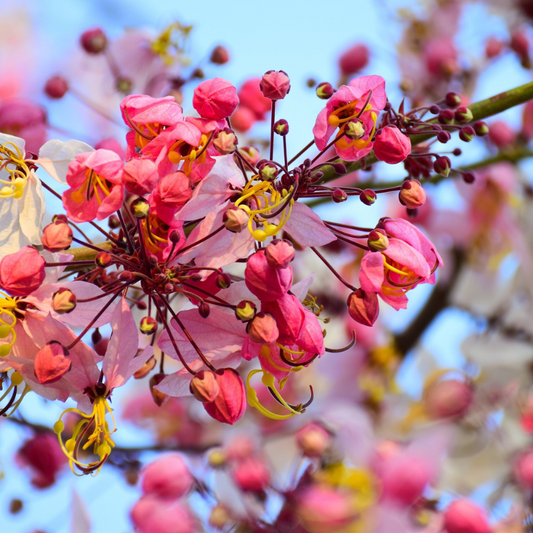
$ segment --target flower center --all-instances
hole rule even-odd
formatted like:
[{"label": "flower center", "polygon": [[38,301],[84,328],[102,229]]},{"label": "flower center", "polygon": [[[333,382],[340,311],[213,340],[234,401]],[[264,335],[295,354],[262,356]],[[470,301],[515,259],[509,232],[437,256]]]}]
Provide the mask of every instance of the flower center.
[{"label": "flower center", "polygon": [[10,176],[5,179],[0,179],[0,198],[6,198],[10,197],[17,198],[21,198],[23,194],[28,178],[30,174],[30,170],[25,161],[23,155],[18,147],[9,141],[0,146],[0,174],[5,170]]},{"label": "flower center", "polygon": [[85,201],[90,201],[95,197],[100,206],[105,198],[105,197],[109,196],[113,187],[112,183],[102,178],[92,169],[87,169],[85,173],[86,178],[83,184],[76,190],[72,192],[71,197],[74,202],[78,203],[82,203]]}]

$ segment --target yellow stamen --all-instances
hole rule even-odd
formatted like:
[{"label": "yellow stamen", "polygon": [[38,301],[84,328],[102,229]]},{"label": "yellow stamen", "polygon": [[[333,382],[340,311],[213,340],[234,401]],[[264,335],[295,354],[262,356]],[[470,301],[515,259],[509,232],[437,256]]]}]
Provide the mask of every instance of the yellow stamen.
[{"label": "yellow stamen", "polygon": [[9,173],[9,179],[0,179],[0,185],[5,185],[0,188],[0,198],[6,198],[11,197],[17,199],[22,197],[26,184],[31,172],[20,149],[13,142],[7,142],[0,146],[0,169]]}]

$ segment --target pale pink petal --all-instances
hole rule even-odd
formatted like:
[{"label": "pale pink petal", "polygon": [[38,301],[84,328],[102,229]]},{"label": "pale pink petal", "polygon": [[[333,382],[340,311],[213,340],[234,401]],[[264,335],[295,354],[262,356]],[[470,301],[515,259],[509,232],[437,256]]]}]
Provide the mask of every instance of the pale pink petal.
[{"label": "pale pink petal", "polygon": [[376,292],[380,292],[385,279],[384,272],[384,260],[383,255],[379,252],[365,252],[365,253],[361,261],[361,268],[359,274],[359,278],[362,290]]},{"label": "pale pink petal", "polygon": [[303,247],[314,246],[322,246],[336,240],[335,236],[324,224],[319,216],[306,205],[300,202],[296,202],[293,207],[291,214],[284,228],[299,245]]}]

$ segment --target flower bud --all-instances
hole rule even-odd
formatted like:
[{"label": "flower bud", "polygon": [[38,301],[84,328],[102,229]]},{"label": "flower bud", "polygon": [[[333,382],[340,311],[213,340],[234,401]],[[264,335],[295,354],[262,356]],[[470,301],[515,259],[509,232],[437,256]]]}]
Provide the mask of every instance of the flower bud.
[{"label": "flower bud", "polygon": [[282,100],[289,92],[291,87],[290,84],[290,80],[287,74],[283,70],[278,71],[270,70],[264,74],[260,82],[260,89],[264,97],[272,101]]},{"label": "flower bud", "polygon": [[441,130],[437,135],[437,139],[440,143],[444,144],[448,142],[451,138],[451,134],[447,131]]},{"label": "flower bud", "polygon": [[310,484],[297,493],[297,502],[296,513],[298,518],[302,523],[306,531],[310,531],[320,533],[346,530],[349,524],[354,521],[353,496],[348,492],[335,490],[327,485]]},{"label": "flower bud", "polygon": [[53,294],[52,299],[52,306],[54,310],[59,314],[66,314],[72,312],[76,307],[77,300],[75,294],[67,288],[61,288]]},{"label": "flower bud", "polygon": [[504,48],[504,44],[500,40],[492,36],[488,38],[488,39],[485,45],[485,54],[488,59],[491,59],[500,55]]},{"label": "flower bud", "polygon": [[63,77],[59,76],[53,76],[47,80],[44,89],[46,95],[53,99],[61,99],[65,95],[69,88],[67,81]]},{"label": "flower bud", "polygon": [[289,291],[292,284],[292,269],[290,266],[286,268],[274,268],[269,265],[264,251],[262,250],[253,254],[248,258],[245,273],[245,282],[248,289],[262,301],[273,301],[280,298]]},{"label": "flower bud", "polygon": [[108,219],[108,225],[110,229],[118,229],[120,226],[120,222],[117,216],[113,214]]},{"label": "flower bud", "polygon": [[210,315],[210,305],[204,302],[201,302],[198,307],[198,311],[201,317],[205,319]]},{"label": "flower bud", "polygon": [[387,249],[389,245],[389,240],[387,236],[383,231],[379,230],[374,230],[370,232],[368,237],[367,244],[371,251],[375,252],[377,251],[381,252]]},{"label": "flower bud", "polygon": [[157,322],[155,319],[149,316],[146,316],[141,319],[140,324],[140,332],[143,334],[148,335],[152,335],[156,332],[158,327]]},{"label": "flower bud", "polygon": [[271,181],[275,180],[278,175],[279,171],[276,165],[270,162],[265,162],[260,166],[259,170],[260,176],[263,180],[267,181]]},{"label": "flower bud", "polygon": [[293,244],[286,240],[275,239],[266,247],[265,252],[266,259],[269,266],[275,268],[287,268],[289,264],[294,258],[295,253]]},{"label": "flower bud", "polygon": [[365,128],[363,124],[360,120],[351,120],[346,124],[344,132],[345,136],[352,140],[361,139],[365,134]]},{"label": "flower bud", "polygon": [[474,122],[473,127],[475,132],[478,137],[482,137],[488,134],[489,133],[489,129],[488,125],[484,122],[483,121],[479,121],[475,123]]},{"label": "flower bud", "polygon": [[264,462],[261,459],[250,457],[238,463],[232,473],[233,480],[240,489],[244,491],[255,492],[259,493],[266,489],[270,482],[270,473]]},{"label": "flower bud", "polygon": [[311,423],[300,429],[296,435],[296,441],[297,445],[304,455],[311,458],[321,458],[325,452],[330,446],[332,442],[332,435],[322,426],[315,423]]},{"label": "flower bud", "polygon": [[448,533],[490,533],[491,529],[489,525],[484,511],[466,499],[461,500],[457,500],[450,504],[444,514],[444,527]]},{"label": "flower bud", "polygon": [[247,322],[251,320],[255,317],[256,311],[256,307],[254,303],[249,301],[242,301],[236,306],[235,313],[237,319],[243,322]]},{"label": "flower bud", "polygon": [[504,148],[510,146],[515,143],[516,139],[516,134],[509,126],[506,122],[498,120],[491,123],[490,130],[488,135],[490,140],[496,147],[500,148]]},{"label": "flower bud", "polygon": [[440,157],[440,156],[435,159],[433,166],[435,172],[441,175],[446,177],[449,175],[451,167],[451,160],[446,156]]},{"label": "flower bud", "polygon": [[177,208],[183,206],[191,196],[192,193],[189,178],[183,171],[178,171],[166,175],[160,179],[157,188],[157,192],[165,206],[172,208]]},{"label": "flower bud", "polygon": [[424,190],[419,181],[415,180],[406,180],[402,185],[402,187],[399,193],[399,199],[400,203],[409,209],[415,209],[425,204],[426,200],[426,194]]},{"label": "flower bud", "polygon": [[253,126],[257,119],[253,111],[246,106],[240,105],[233,114],[231,118],[231,124],[234,129],[240,132],[246,132]]},{"label": "flower bud", "polygon": [[515,31],[512,35],[510,45],[511,49],[522,59],[528,58],[529,54],[529,42],[527,37],[525,33],[521,31]]},{"label": "flower bud", "polygon": [[214,401],[202,404],[207,413],[216,420],[223,423],[232,424],[241,418],[245,411],[246,407],[246,394],[244,384],[238,373],[234,370],[230,368],[221,369],[216,372],[216,377],[219,387],[219,392]]},{"label": "flower bud", "polygon": [[454,108],[461,105],[461,97],[457,94],[453,92],[448,92],[445,97],[445,102],[448,107]]},{"label": "flower bud", "polygon": [[230,56],[228,51],[225,47],[218,45],[213,50],[211,54],[210,59],[211,63],[215,64],[220,65],[226,64],[230,60]]},{"label": "flower bud", "polygon": [[194,109],[204,118],[214,120],[221,120],[230,116],[236,110],[239,100],[235,87],[228,81],[218,77],[211,80],[207,80],[199,84],[194,91],[193,102]]},{"label": "flower bud", "polygon": [[260,152],[256,147],[252,146],[247,146],[240,149],[240,153],[245,157],[250,164],[255,165],[259,160],[261,156]]},{"label": "flower bud", "polygon": [[471,142],[475,137],[475,129],[470,126],[466,126],[461,129],[459,133],[459,137],[462,141],[467,142]]},{"label": "flower bud", "polygon": [[438,105],[434,104],[429,107],[429,112],[435,115],[437,115],[439,112],[440,114],[441,109]]},{"label": "flower bud", "polygon": [[213,141],[213,145],[218,152],[223,155],[231,154],[237,149],[238,141],[237,137],[232,129],[227,128],[218,132]]},{"label": "flower bud", "polygon": [[106,252],[103,251],[98,253],[95,259],[95,261],[96,265],[100,267],[105,268],[111,265],[112,261],[112,258],[110,254]]},{"label": "flower bud", "polygon": [[226,273],[219,273],[216,277],[215,282],[216,286],[221,289],[225,289],[229,288],[231,284],[231,280],[230,276]]},{"label": "flower bud", "polygon": [[437,117],[439,123],[442,124],[450,125],[454,123],[455,115],[455,113],[450,109],[446,109],[441,111]]},{"label": "flower bud", "polygon": [[72,245],[73,234],[72,230],[68,224],[60,219],[57,220],[46,226],[43,230],[43,234],[41,238],[41,242],[46,250],[54,253],[68,249]]},{"label": "flower bud", "polygon": [[343,190],[339,188],[335,188],[332,192],[331,197],[334,203],[341,203],[347,200],[348,196],[347,193]]},{"label": "flower bud", "polygon": [[378,318],[379,312],[379,306],[377,294],[373,292],[364,291],[360,288],[350,294],[347,301],[349,315],[357,322],[366,326],[372,326]]},{"label": "flower bud", "polygon": [[45,278],[45,260],[33,247],[27,246],[23,246],[18,252],[7,255],[0,261],[0,287],[9,293],[13,296],[27,296],[39,288],[42,284]]},{"label": "flower bud", "polygon": [[374,142],[374,151],[376,158],[389,164],[396,164],[405,160],[411,151],[411,143],[410,138],[402,133],[397,127],[391,126],[387,126],[380,131],[377,135]]},{"label": "flower bud", "polygon": [[223,222],[227,230],[235,233],[239,233],[246,229],[248,224],[249,218],[248,214],[244,210],[237,207],[232,207],[225,212],[223,216]]},{"label": "flower bud", "polygon": [[316,88],[316,92],[317,96],[321,99],[326,100],[330,99],[336,91],[329,82],[324,82],[319,84]]},{"label": "flower bud", "polygon": [[288,134],[289,130],[289,126],[288,122],[284,119],[279,119],[281,120],[276,121],[274,125],[274,132],[279,135],[281,136],[285,136]]},{"label": "flower bud", "polygon": [[473,401],[473,391],[471,385],[463,381],[450,379],[446,380],[437,381],[428,386],[424,393],[424,408],[429,417],[433,419],[439,419],[462,416],[467,412]]},{"label": "flower bud", "polygon": [[156,363],[156,359],[152,356],[146,361],[142,367],[133,374],[133,378],[139,380],[137,379],[142,379],[146,377],[155,367]]},{"label": "flower bud", "polygon": [[35,357],[34,364],[35,370],[35,374],[40,384],[49,384],[58,381],[66,373],[71,369],[71,363],[68,350],[56,341],[51,341],[38,351]]},{"label": "flower bud", "polygon": [[150,211],[150,206],[149,202],[142,197],[138,197],[130,203],[130,210],[133,216],[138,219],[143,219],[147,217]]},{"label": "flower bud", "polygon": [[81,36],[80,41],[81,45],[86,52],[94,55],[99,54],[105,50],[107,46],[107,38],[105,34],[102,29],[98,28],[94,28],[84,32]]},{"label": "flower bud", "polygon": [[362,203],[369,206],[373,204],[376,201],[377,197],[376,192],[371,189],[365,189],[360,195],[359,197]]},{"label": "flower bud", "polygon": [[269,313],[260,312],[250,321],[247,327],[247,331],[252,341],[261,344],[269,344],[275,342],[279,336],[279,331],[274,317]]},{"label": "flower bud", "polygon": [[219,384],[218,384],[215,373],[209,370],[202,370],[195,375],[191,381],[190,386],[190,391],[194,398],[201,402],[213,402],[216,398],[220,390]]},{"label": "flower bud", "polygon": [[142,489],[145,494],[151,494],[161,498],[174,500],[182,497],[191,489],[193,482],[193,478],[187,466],[179,454],[174,453],[163,457],[153,462],[144,468],[142,475]]},{"label": "flower bud", "polygon": [[357,72],[364,68],[368,64],[369,58],[369,48],[364,44],[360,43],[353,46],[344,52],[339,59],[339,67],[342,74],[348,76]]},{"label": "flower bud", "polygon": [[155,388],[155,386],[159,385],[166,376],[167,375],[163,373],[159,373],[154,375],[150,378],[149,385],[152,397],[157,406],[160,407],[168,401],[169,397],[167,394],[163,393]]},{"label": "flower bud", "polygon": [[474,173],[472,172],[465,172],[462,174],[464,182],[468,183],[469,184],[474,183],[476,178]]},{"label": "flower bud", "polygon": [[456,109],[455,114],[455,120],[460,124],[464,124],[469,122],[474,119],[473,118],[473,114],[469,107],[464,106],[460,106]]}]

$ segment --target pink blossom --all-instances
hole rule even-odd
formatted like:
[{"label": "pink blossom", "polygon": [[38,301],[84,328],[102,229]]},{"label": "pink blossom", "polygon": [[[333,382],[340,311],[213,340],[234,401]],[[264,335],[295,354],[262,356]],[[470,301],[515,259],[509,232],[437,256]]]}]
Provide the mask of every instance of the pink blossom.
[{"label": "pink blossom", "polygon": [[263,120],[265,114],[271,109],[271,101],[263,95],[260,89],[261,78],[254,78],[253,79],[247,80],[241,87],[238,92],[240,104],[253,112],[256,120]]},{"label": "pink blossom", "polygon": [[356,73],[362,69],[368,64],[370,52],[367,46],[362,43],[358,43],[346,50],[340,57],[338,61],[339,67],[343,75],[348,75]]},{"label": "pink blossom", "polygon": [[155,189],[159,179],[159,175],[155,163],[149,159],[144,159],[132,159],[126,163],[123,170],[122,181],[127,191],[133,194],[140,196],[152,193]]},{"label": "pink blossom", "polygon": [[136,503],[131,512],[131,517],[133,522],[138,529],[140,533],[176,533],[192,533],[198,531],[195,522],[190,512],[186,506],[181,503],[175,503],[152,496],[145,496]]},{"label": "pink blossom", "polygon": [[69,217],[76,222],[90,221],[94,219],[103,220],[121,207],[124,200],[124,188],[122,181],[123,162],[113,151],[101,149],[96,151],[77,155],[74,161],[68,166],[67,182],[71,187],[63,193],[63,204]]},{"label": "pink blossom", "polygon": [[514,461],[513,470],[514,476],[519,485],[527,491],[533,491],[533,451],[529,450],[517,456],[519,457]]},{"label": "pink blossom", "polygon": [[267,488],[270,482],[270,473],[264,461],[258,458],[252,457],[248,457],[238,463],[234,468],[232,472],[233,479],[242,491],[260,492]]},{"label": "pink blossom", "polygon": [[142,489],[144,493],[167,499],[178,499],[188,492],[193,483],[193,478],[188,468],[182,458],[179,454],[173,454],[162,457],[145,467],[142,474]]},{"label": "pink blossom", "polygon": [[283,70],[278,71],[270,70],[264,74],[260,82],[260,89],[264,97],[272,101],[283,100],[290,90],[290,80],[287,74]]},{"label": "pink blossom", "polygon": [[491,528],[488,523],[485,512],[480,508],[464,498],[456,501],[449,505],[444,515],[444,525],[448,533],[490,533]]},{"label": "pink blossom", "polygon": [[410,138],[403,134],[397,127],[391,126],[387,126],[378,133],[374,141],[374,152],[378,160],[391,164],[396,164],[404,161],[411,151],[411,143]]},{"label": "pink blossom", "polygon": [[310,423],[299,430],[296,435],[296,443],[304,455],[312,458],[316,457],[320,458],[332,443],[332,436],[322,425],[315,423]]},{"label": "pink blossom", "polygon": [[252,110],[245,106],[240,105],[232,115],[231,123],[233,128],[238,131],[243,133],[248,131],[254,124],[256,120],[256,114]]},{"label": "pink blossom", "polygon": [[244,384],[238,373],[234,370],[230,368],[221,369],[216,372],[217,379],[220,389],[216,399],[212,402],[208,403],[202,403],[203,407],[211,417],[220,422],[232,425],[241,418],[246,409],[246,396]]},{"label": "pink blossom", "polygon": [[269,265],[264,251],[259,251],[249,257],[245,271],[245,280],[247,288],[262,301],[272,301],[277,300],[287,293],[292,284],[292,269],[289,265],[287,268],[274,268]]},{"label": "pink blossom", "polygon": [[457,53],[451,37],[444,37],[430,40],[424,48],[424,53],[427,70],[432,74],[438,77],[446,77],[452,74],[458,69],[457,60]]},{"label": "pink blossom", "polygon": [[38,153],[39,149],[46,141],[46,117],[44,109],[29,100],[20,99],[4,100],[0,105],[0,131],[4,133],[20,137],[26,141],[26,149],[34,153]]},{"label": "pink blossom", "polygon": [[501,148],[507,147],[513,145],[516,140],[516,134],[505,121],[497,120],[490,124],[489,132],[488,136],[490,140],[496,147]]},{"label": "pink blossom", "polygon": [[218,121],[232,115],[239,103],[239,99],[235,87],[226,80],[217,77],[211,80],[207,80],[199,84],[194,91],[193,102],[193,106],[198,113],[204,118]]},{"label": "pink blossom", "polygon": [[41,238],[41,241],[45,249],[51,252],[59,252],[68,249],[72,243],[73,233],[63,214],[62,218],[58,217],[50,224],[43,229],[43,234]]},{"label": "pink blossom", "polygon": [[71,369],[72,362],[68,355],[68,351],[58,341],[51,341],[46,344],[39,350],[35,356],[35,375],[41,384],[53,383],[59,380],[66,373]]},{"label": "pink blossom", "polygon": [[0,262],[0,287],[5,290],[13,296],[27,296],[33,292],[41,286],[45,278],[45,260],[33,247],[25,246],[15,253],[5,256]]}]

